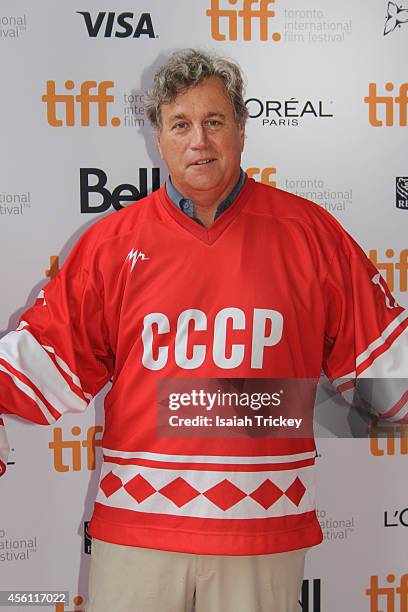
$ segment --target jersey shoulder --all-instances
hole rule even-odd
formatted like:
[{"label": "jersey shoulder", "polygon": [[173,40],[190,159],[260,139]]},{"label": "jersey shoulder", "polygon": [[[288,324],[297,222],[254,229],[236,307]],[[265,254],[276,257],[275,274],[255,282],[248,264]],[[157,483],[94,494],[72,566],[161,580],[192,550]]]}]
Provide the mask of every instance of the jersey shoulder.
[{"label": "jersey shoulder", "polygon": [[271,218],[276,221],[291,223],[299,223],[309,226],[316,231],[320,231],[342,235],[345,231],[337,220],[328,212],[316,203],[289,192],[254,181],[254,193],[253,203],[249,210],[255,214],[260,214]]}]

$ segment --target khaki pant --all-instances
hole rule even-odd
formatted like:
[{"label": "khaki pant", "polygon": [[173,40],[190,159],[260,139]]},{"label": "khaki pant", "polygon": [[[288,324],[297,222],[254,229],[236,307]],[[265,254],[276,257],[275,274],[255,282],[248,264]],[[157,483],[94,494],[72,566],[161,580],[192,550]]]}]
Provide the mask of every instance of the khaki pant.
[{"label": "khaki pant", "polygon": [[300,608],[298,602],[303,576],[306,549],[268,555],[246,556],[232,556],[198,555],[110,544],[93,538],[89,585],[89,601],[85,612],[281,612],[299,612]]}]

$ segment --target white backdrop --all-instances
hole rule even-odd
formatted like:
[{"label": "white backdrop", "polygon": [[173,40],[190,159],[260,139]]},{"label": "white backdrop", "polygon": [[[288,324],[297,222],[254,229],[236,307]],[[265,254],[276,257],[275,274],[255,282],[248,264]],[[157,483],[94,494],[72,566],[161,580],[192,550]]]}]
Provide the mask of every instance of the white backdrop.
[{"label": "white backdrop", "polygon": [[[376,262],[401,304],[408,307],[407,281],[408,185],[406,63],[408,44],[408,3],[397,6],[386,0],[286,0],[250,2],[243,0],[134,0],[70,2],[3,0],[0,7],[1,113],[0,250],[1,271],[0,334],[15,328],[21,315],[50,276],[54,274],[82,232],[104,214],[114,214],[116,203],[134,200],[166,177],[143,112],[143,95],[157,66],[176,48],[191,46],[220,52],[239,61],[246,75],[249,118],[243,164],[255,178],[312,199],[331,212]],[[407,477],[408,443],[406,430],[395,428],[395,441],[318,439],[319,515],[326,540],[308,555],[302,605],[303,612],[383,611],[408,612],[403,592],[407,572],[408,509]],[[85,551],[84,522],[89,520],[99,472],[92,467],[93,445],[98,459],[100,430],[89,429],[103,423],[102,396],[85,416],[66,416],[53,427],[43,428],[8,418],[6,423],[12,450],[7,474],[0,482],[0,589],[69,590],[69,606],[55,606],[55,612],[80,612],[85,598],[89,556]],[[345,409],[330,400],[328,392],[324,405],[336,411]]]}]

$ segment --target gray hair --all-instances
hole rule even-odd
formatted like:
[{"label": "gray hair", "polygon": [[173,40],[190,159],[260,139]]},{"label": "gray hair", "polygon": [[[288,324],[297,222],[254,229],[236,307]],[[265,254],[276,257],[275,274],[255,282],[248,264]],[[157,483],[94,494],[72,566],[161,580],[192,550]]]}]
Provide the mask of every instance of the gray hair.
[{"label": "gray hair", "polygon": [[221,57],[213,53],[209,53],[194,49],[185,49],[173,53],[165,64],[155,74],[152,88],[145,94],[145,107],[148,118],[152,125],[157,130],[161,128],[161,105],[172,102],[178,94],[197,85],[206,79],[215,76],[222,80],[234,111],[236,123],[243,128],[248,117],[248,112],[243,98],[244,88],[244,81],[240,67],[232,61]]}]

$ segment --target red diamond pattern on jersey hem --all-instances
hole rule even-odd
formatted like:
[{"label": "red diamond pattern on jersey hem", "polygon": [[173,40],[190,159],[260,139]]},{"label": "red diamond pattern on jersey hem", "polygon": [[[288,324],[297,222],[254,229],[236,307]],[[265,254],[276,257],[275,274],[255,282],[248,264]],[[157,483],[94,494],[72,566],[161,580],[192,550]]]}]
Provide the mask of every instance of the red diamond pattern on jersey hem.
[{"label": "red diamond pattern on jersey hem", "polygon": [[124,485],[118,476],[111,471],[101,480],[100,487],[107,498],[123,487],[132,498],[139,504],[153,495],[159,493],[167,498],[180,508],[201,495],[207,499],[219,508],[225,511],[236,505],[246,497],[250,497],[264,508],[268,509],[284,495],[294,504],[298,507],[307,489],[298,476],[285,492],[268,478],[249,495],[226,478],[202,493],[181,477],[177,477],[158,490],[153,487],[144,477],[138,474]]}]

